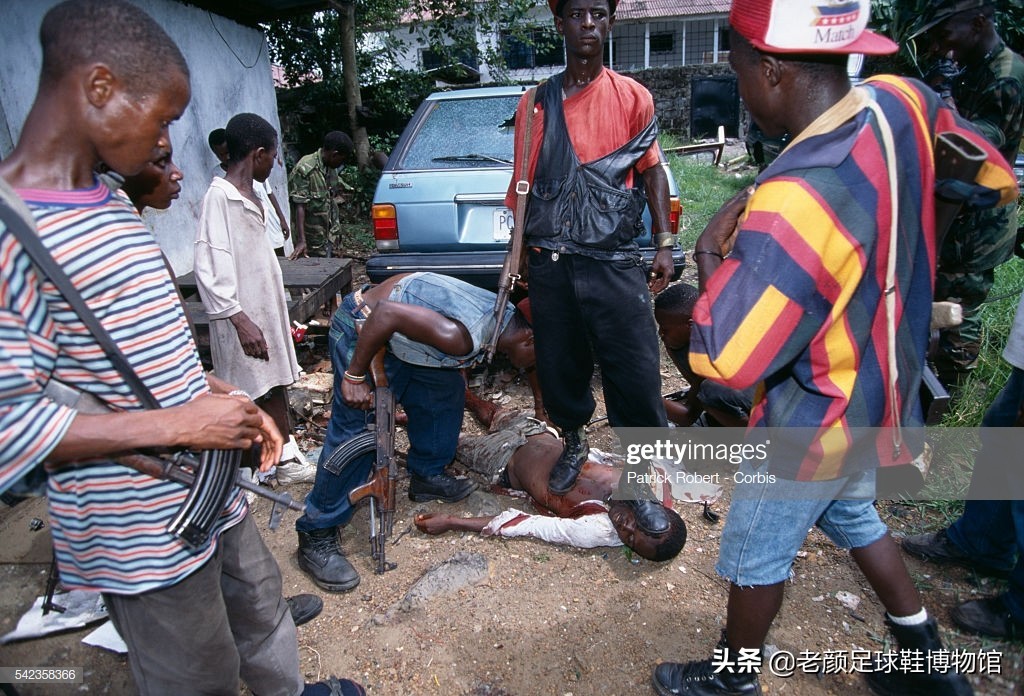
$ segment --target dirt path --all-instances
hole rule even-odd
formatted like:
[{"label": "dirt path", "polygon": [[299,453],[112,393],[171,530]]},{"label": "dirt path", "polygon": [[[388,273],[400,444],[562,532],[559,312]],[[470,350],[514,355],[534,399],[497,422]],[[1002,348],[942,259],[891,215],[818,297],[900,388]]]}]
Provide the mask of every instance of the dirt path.
[{"label": "dirt path", "polygon": [[[650,672],[659,661],[708,657],[724,623],[727,585],[713,572],[722,524],[703,520],[700,505],[676,505],[689,528],[689,540],[677,560],[660,564],[630,558],[622,549],[578,550],[527,540],[495,540],[462,533],[429,538],[411,527],[414,514],[427,510],[479,514],[524,504],[522,500],[480,493],[456,505],[411,503],[402,479],[394,535],[386,553],[399,567],[381,576],[374,575],[368,547],[368,512],[363,507],[341,538],[363,581],[352,593],[333,595],[320,592],[296,566],[295,513],[287,513],[279,531],[266,530],[269,505],[260,499],[253,511],[284,574],[285,593],[316,592],[325,598],[322,616],[298,629],[303,669],[309,681],[335,674],[362,680],[370,694],[504,696],[650,694]],[[882,649],[885,636],[881,608],[846,553],[837,550],[819,533],[813,531],[795,563],[784,606],[766,642],[790,653]],[[931,612],[940,618],[947,648],[1001,651],[1003,674],[971,676],[978,694],[1020,694],[1023,675],[1021,645],[982,640],[950,630],[949,609],[964,598],[996,591],[991,584],[978,588],[965,570],[934,568],[910,559],[909,566]],[[74,666],[85,669],[85,683],[71,687],[19,685],[20,694],[130,694],[133,690],[124,658],[80,643],[84,631],[0,647],[0,666]],[[46,514],[35,502],[0,510],[0,632],[9,631],[45,584],[47,552],[44,533],[27,531],[30,518]],[[402,606],[406,593],[426,571],[459,553],[481,555],[486,568],[482,581],[409,608]],[[798,674],[788,678],[766,675],[761,679],[766,694],[868,694],[859,674]],[[880,508],[896,533],[914,533],[943,523],[916,510],[881,502]],[[529,389],[521,381],[481,387],[480,393],[514,407],[529,407]],[[609,447],[613,435],[608,427],[596,425],[590,435],[595,445]],[[666,392],[683,386],[667,358],[663,370]],[[860,600],[853,610],[836,599],[843,591]],[[286,488],[297,500],[305,496],[308,483]],[[467,413],[464,431],[481,432]],[[727,499],[715,506],[724,517]]]}]

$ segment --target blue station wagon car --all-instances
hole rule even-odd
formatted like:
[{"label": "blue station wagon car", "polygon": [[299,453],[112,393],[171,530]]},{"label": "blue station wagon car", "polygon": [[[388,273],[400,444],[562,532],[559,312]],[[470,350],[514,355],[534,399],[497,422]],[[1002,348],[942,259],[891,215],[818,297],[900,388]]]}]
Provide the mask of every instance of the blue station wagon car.
[{"label": "blue station wagon car", "polygon": [[[492,290],[496,288],[512,227],[512,213],[503,203],[512,174],[515,109],[526,87],[491,87],[431,94],[421,105],[404,130],[384,170],[375,193],[372,216],[377,253],[368,260],[366,268],[371,283],[402,272],[429,271],[443,273]],[[680,202],[673,178],[669,174],[672,233],[678,232]],[[638,241],[646,263],[651,264],[655,251],[651,246],[649,213],[644,212],[647,231]],[[679,277],[684,261],[683,251],[674,248],[675,277]]]}]

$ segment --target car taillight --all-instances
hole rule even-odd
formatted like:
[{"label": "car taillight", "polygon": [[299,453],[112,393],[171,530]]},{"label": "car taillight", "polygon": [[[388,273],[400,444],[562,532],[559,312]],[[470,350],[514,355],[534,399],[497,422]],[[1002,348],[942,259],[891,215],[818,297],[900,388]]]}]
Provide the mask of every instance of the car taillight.
[{"label": "car taillight", "polygon": [[371,213],[374,237],[378,242],[383,241],[390,241],[398,239],[397,218],[395,206],[391,204],[379,204],[373,205]]},{"label": "car taillight", "polygon": [[669,231],[673,234],[677,234],[679,229],[682,207],[680,200],[677,196],[671,196],[670,199],[669,224]]}]

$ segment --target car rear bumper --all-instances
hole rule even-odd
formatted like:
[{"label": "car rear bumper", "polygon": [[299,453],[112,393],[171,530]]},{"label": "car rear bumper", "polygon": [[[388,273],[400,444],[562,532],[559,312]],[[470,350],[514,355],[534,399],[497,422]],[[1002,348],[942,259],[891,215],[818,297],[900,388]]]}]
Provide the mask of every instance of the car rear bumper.
[{"label": "car rear bumper", "polygon": [[[415,272],[432,272],[447,275],[495,292],[506,252],[497,250],[426,253],[386,253],[373,255],[367,260],[366,271],[371,283],[378,283],[393,275]],[[678,279],[685,265],[685,253],[677,248],[672,250],[674,269],[673,280]],[[645,265],[649,267],[656,253],[653,248],[641,249]]]}]

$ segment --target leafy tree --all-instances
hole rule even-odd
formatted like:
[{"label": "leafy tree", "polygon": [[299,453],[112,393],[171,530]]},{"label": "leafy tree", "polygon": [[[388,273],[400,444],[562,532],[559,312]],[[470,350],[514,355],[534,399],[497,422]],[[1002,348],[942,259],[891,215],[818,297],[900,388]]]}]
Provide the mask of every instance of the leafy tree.
[{"label": "leafy tree", "polygon": [[[457,66],[465,56],[483,57],[500,75],[502,63],[500,47],[488,46],[480,55],[477,38],[504,29],[526,43],[531,40],[531,31],[521,20],[537,0],[332,0],[332,10],[272,22],[265,26],[272,60],[283,67],[288,84],[298,88],[298,93],[280,97],[283,109],[291,114],[286,127],[305,150],[313,148],[327,130],[342,128],[352,134],[360,167],[366,167],[371,143],[367,126],[383,120],[384,126],[376,129],[378,138],[395,137],[431,85],[425,76],[397,69],[395,55],[400,46],[387,30],[407,24],[411,38],[414,30],[421,27],[427,47],[442,65]],[[370,95],[363,104],[364,93]]]}]

